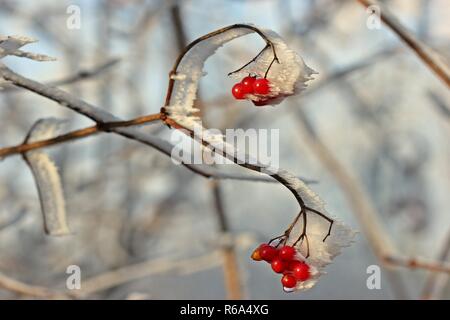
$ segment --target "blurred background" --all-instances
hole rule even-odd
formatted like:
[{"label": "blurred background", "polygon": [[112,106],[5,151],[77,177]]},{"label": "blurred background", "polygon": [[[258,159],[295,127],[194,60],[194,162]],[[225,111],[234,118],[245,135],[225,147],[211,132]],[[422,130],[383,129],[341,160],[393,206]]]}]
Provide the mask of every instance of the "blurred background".
[{"label": "blurred background", "polygon": [[[359,220],[358,199],[374,210],[383,228],[382,238],[388,238],[403,256],[445,261],[450,245],[450,143],[450,94],[445,84],[385,25],[374,29],[367,26],[368,12],[358,1],[307,0],[149,1],[140,0],[90,1],[28,1],[0,0],[0,35],[22,35],[37,38],[40,42],[27,46],[26,50],[58,57],[56,62],[39,62],[13,57],[5,57],[2,62],[21,75],[46,83],[51,83],[124,119],[157,112],[164,102],[168,73],[181,49],[195,38],[219,28],[236,23],[252,23],[275,31],[319,73],[302,94],[287,99],[276,107],[255,108],[249,101],[236,102],[229,93],[234,82],[226,75],[252,58],[265,44],[254,34],[233,41],[208,60],[197,103],[208,126],[214,128],[263,128],[280,130],[280,166],[298,175],[318,181],[310,186],[327,202],[328,210],[359,231],[355,243],[335,259],[317,285],[307,292],[284,294],[278,279],[267,265],[254,263],[249,257],[254,247],[281,233],[296,215],[296,201],[281,185],[261,182],[207,179],[173,163],[168,157],[142,144],[111,134],[102,134],[47,149],[56,163],[62,178],[71,235],[63,237],[45,236],[37,191],[30,170],[19,155],[0,160],[0,299],[43,298],[8,289],[7,281],[16,281],[53,292],[66,292],[66,267],[78,264],[89,289],[85,298],[102,299],[345,299],[450,298],[448,276],[409,268],[385,269]],[[20,144],[35,120],[50,116],[68,119],[66,131],[92,125],[89,120],[44,98],[21,89],[6,87],[0,94],[0,147]],[[445,0],[382,1],[404,26],[429,46],[448,58],[450,46],[450,3]],[[370,265],[381,266],[381,289],[369,290],[366,283]],[[159,124],[144,126],[141,130],[169,139],[171,130]],[[74,8],[80,8],[80,28],[67,28],[67,20]]]}]

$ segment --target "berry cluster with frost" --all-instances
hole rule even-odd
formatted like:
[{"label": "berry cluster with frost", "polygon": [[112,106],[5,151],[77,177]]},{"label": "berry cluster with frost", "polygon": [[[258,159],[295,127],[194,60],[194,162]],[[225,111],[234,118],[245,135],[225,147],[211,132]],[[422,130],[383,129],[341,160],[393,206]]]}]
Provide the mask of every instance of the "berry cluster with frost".
[{"label": "berry cluster with frost", "polygon": [[[196,138],[206,142],[213,147],[215,151],[227,154],[236,154],[234,147],[224,143],[222,134],[210,133],[202,125],[201,120],[196,114],[198,110],[194,106],[199,79],[204,76],[203,67],[205,62],[219,47],[232,40],[258,30],[266,42],[266,47],[251,61],[239,69],[228,74],[242,80],[232,88],[232,95],[237,99],[249,99],[257,106],[278,104],[286,97],[299,93],[306,88],[308,82],[316,72],[307,66],[299,55],[288,47],[279,35],[272,31],[256,28],[247,24],[247,27],[235,26],[209,34],[193,42],[177,64],[171,75],[172,86],[168,102],[163,109],[166,115],[183,127],[194,132]],[[262,172],[274,176],[292,191],[299,200],[301,211],[284,234],[271,240],[265,249],[277,251],[278,246],[290,247],[294,252],[292,261],[288,263],[282,259],[271,264],[274,271],[283,273],[282,282],[285,291],[305,290],[313,287],[323,273],[324,268],[342,249],[352,243],[355,232],[333,217],[326,211],[322,200],[298,178],[286,171],[257,163]],[[294,264],[302,267],[295,272]],[[278,241],[276,245],[270,245]]]},{"label": "berry cluster with frost", "polygon": [[267,46],[248,64],[234,72],[229,74],[236,78],[241,78],[250,75],[258,79],[265,79],[268,89],[265,94],[251,93],[247,94],[245,98],[251,100],[256,106],[267,105],[275,105],[283,101],[285,97],[299,93],[306,88],[308,81],[313,79],[312,75],[317,73],[312,68],[308,67],[300,56],[296,52],[289,48],[282,38],[277,34],[270,30],[263,30],[264,33],[271,42],[273,47]]},{"label": "berry cluster with frost", "polygon": [[317,269],[305,262],[305,258],[301,254],[295,247],[286,245],[279,248],[278,247],[263,243],[253,251],[251,258],[256,261],[266,261],[270,264],[273,271],[278,274],[282,274],[281,281],[284,292],[291,292],[295,290],[297,286],[303,286],[315,278],[318,273]]}]

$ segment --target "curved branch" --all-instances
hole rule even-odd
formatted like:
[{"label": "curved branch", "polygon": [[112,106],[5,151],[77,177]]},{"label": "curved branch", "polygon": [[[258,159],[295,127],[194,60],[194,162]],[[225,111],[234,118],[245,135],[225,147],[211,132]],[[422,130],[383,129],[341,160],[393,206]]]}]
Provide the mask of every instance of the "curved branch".
[{"label": "curved branch", "polygon": [[[11,82],[15,86],[23,88],[54,101],[58,103],[90,118],[97,122],[97,125],[90,127],[73,131],[61,136],[52,139],[37,141],[35,143],[19,145],[0,149],[0,159],[15,154],[19,154],[31,150],[53,145],[91,135],[103,131],[110,131],[125,137],[139,142],[154,148],[167,156],[171,157],[173,146],[167,141],[155,136],[140,131],[135,128],[122,128],[122,126],[131,126],[146,123],[150,121],[154,121],[158,114],[143,116],[127,121],[123,121],[108,112],[87,103],[58,88],[48,86],[24,77],[14,72],[5,66],[0,64],[0,77]],[[238,180],[247,181],[276,182],[269,177],[254,175],[246,175],[221,172],[218,170],[199,165],[185,163],[180,160],[181,164],[193,172],[206,178]],[[316,183],[316,180],[302,178],[307,183]]]}]

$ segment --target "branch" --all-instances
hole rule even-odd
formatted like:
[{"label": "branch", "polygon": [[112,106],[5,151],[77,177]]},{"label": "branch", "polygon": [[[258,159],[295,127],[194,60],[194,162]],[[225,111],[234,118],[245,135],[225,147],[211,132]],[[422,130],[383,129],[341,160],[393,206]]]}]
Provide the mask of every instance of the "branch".
[{"label": "branch", "polygon": [[[434,272],[430,272],[428,276],[421,294],[421,299],[438,299],[444,290],[448,283],[449,279],[449,275],[439,275]],[[442,262],[448,261],[450,257],[450,229],[446,235],[439,253],[437,259]]]},{"label": "branch", "polygon": [[7,147],[0,149],[0,158],[4,158],[16,154],[24,153],[28,151],[54,145],[87,137],[98,133],[102,131],[109,131],[114,128],[132,126],[155,121],[160,119],[160,113],[140,117],[127,121],[105,122],[100,125],[96,125],[80,129],[63,134],[50,139],[40,140],[30,143],[23,143],[15,146]]},{"label": "branch", "polygon": [[214,204],[219,222],[220,235],[222,236],[223,241],[221,251],[223,259],[223,268],[225,284],[228,299],[235,300],[242,299],[241,281],[236,250],[232,237],[223,201],[222,191],[220,185],[217,181],[213,181],[211,187],[213,192]]},{"label": "branch", "polygon": [[[59,86],[72,84],[77,82],[95,77],[99,75],[109,69],[113,66],[120,62],[120,58],[115,58],[100,64],[96,66],[91,69],[87,69],[81,70],[72,75],[56,80],[50,82],[45,84],[52,86]],[[9,87],[4,87],[0,92],[16,92],[20,90],[16,87],[13,86]]]},{"label": "branch", "polygon": [[46,299],[68,299],[71,297],[68,295],[45,287],[30,285],[11,278],[7,276],[0,272],[0,288],[22,295]]},{"label": "branch", "polygon": [[[95,126],[77,130],[55,138],[36,142],[32,144],[21,145],[0,149],[0,158],[15,154],[22,153],[27,151],[52,145],[66,141],[78,139],[78,136],[83,137],[91,135],[100,131],[113,132],[130,139],[137,141],[153,148],[170,157],[172,156],[172,152],[173,146],[167,141],[150,134],[145,133],[134,128],[125,128],[122,126],[131,126],[146,123],[150,121],[154,121],[158,114],[143,116],[130,120],[124,121],[105,111],[81,100],[60,89],[42,84],[19,75],[3,65],[0,65],[0,77],[11,82],[16,86],[26,89],[56,102],[97,122]],[[214,169],[201,165],[189,164],[182,162],[182,164],[193,172],[207,178],[251,181],[272,182],[276,182],[274,179],[260,175],[247,175],[228,173],[224,173]],[[314,183],[318,181],[305,179],[305,183]]]},{"label": "branch", "polygon": [[409,46],[430,69],[450,88],[450,72],[448,64],[438,54],[421,42],[400,23],[397,18],[392,15],[389,11],[381,6],[377,1],[369,0],[356,0],[358,1],[367,8],[374,5],[381,7],[381,20],[395,33]]},{"label": "branch", "polygon": [[[367,239],[378,259],[382,262],[389,266],[424,269],[436,272],[450,273],[450,266],[437,262],[427,262],[421,259],[417,259],[400,257],[396,249],[383,225],[379,219],[379,215],[370,199],[363,190],[364,189],[357,179],[353,177],[312,130],[311,125],[306,118],[300,108],[297,112],[298,119],[301,125],[299,126],[303,133],[301,141],[306,142],[318,158],[340,185],[343,190],[352,209],[353,214],[357,217]],[[397,277],[392,271],[387,270],[390,280],[394,282],[394,289],[398,289],[398,294],[403,295],[403,285]]]},{"label": "branch", "polygon": [[403,267],[411,269],[422,269],[434,272],[445,273],[450,274],[450,264],[444,262],[434,261],[427,261],[421,258],[408,258],[397,256],[388,256],[388,255],[384,257],[384,262],[389,265]]},{"label": "branch", "polygon": [[102,291],[139,279],[153,275],[167,272],[183,274],[189,274],[205,270],[219,266],[221,262],[217,251],[211,253],[196,257],[177,261],[170,259],[163,259],[151,260],[119,268],[82,281],[82,287],[80,291],[74,291],[75,295],[80,298],[85,297],[96,292]]}]

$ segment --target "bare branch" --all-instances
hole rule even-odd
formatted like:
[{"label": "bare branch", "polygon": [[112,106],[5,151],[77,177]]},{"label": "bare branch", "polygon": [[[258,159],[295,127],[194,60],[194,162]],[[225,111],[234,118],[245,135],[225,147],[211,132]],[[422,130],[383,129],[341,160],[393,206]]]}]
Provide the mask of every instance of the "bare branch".
[{"label": "bare branch", "polygon": [[47,299],[66,299],[71,298],[65,294],[45,287],[30,285],[11,278],[7,276],[0,272],[0,288],[22,295],[27,296],[40,298]]},{"label": "bare branch", "polygon": [[395,33],[410,47],[431,70],[450,88],[450,71],[448,65],[438,53],[434,51],[419,40],[399,22],[397,18],[392,15],[387,9],[382,6],[379,2],[371,0],[357,0],[366,7],[374,5],[381,7],[381,20]]}]

